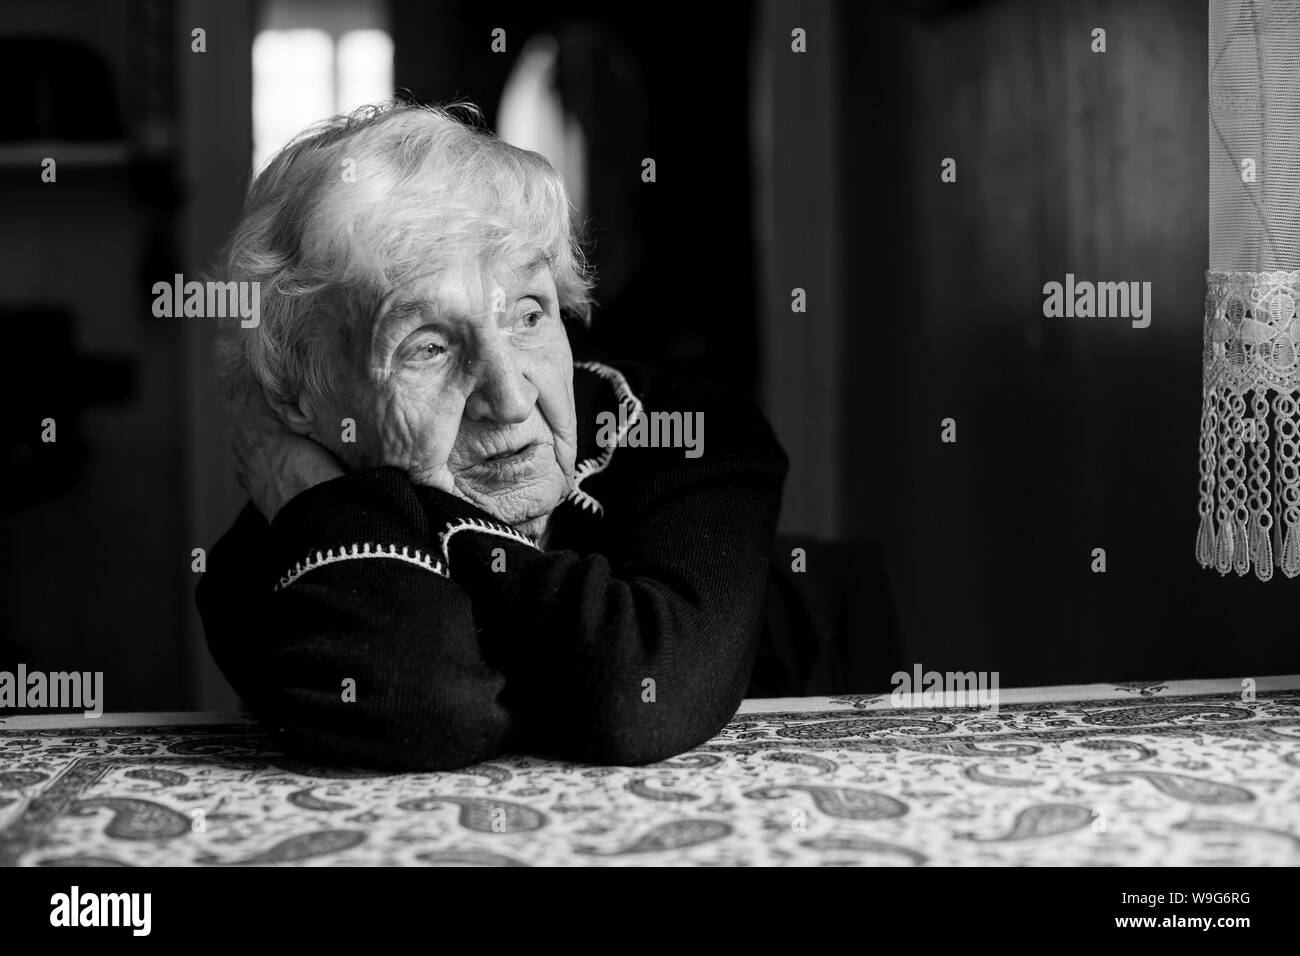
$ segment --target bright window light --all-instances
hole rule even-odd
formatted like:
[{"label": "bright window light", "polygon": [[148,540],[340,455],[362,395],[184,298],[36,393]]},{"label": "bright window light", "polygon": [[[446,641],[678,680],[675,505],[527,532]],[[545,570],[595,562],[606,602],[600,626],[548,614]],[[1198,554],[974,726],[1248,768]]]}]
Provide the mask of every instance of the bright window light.
[{"label": "bright window light", "polygon": [[336,42],[329,32],[319,29],[271,29],[258,32],[253,44],[253,169],[259,171],[278,150],[312,124],[366,104],[382,102],[392,96],[393,72],[393,41],[386,31],[375,29],[348,30]]},{"label": "bright window light", "polygon": [[386,31],[373,29],[347,31],[339,40],[337,50],[338,82],[337,86],[338,112],[349,112],[361,106],[381,102],[392,95],[394,46],[392,39]]},{"label": "bright window light", "polygon": [[264,30],[256,36],[253,46],[253,107],[254,169],[260,169],[268,159],[294,136],[312,123],[334,114],[334,45],[329,35],[320,29]]}]

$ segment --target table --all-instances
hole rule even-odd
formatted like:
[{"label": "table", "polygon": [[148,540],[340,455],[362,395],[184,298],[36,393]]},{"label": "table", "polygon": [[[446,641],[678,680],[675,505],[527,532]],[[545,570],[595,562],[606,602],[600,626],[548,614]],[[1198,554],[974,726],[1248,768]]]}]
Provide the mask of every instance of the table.
[{"label": "table", "polygon": [[11,865],[546,865],[1293,865],[1300,864],[1300,677],[1256,678],[1252,695],[1239,681],[1145,682],[1001,691],[999,710],[895,707],[887,695],[747,701],[720,735],[686,754],[645,767],[603,767],[511,755],[452,773],[393,773],[308,765],[279,753],[257,725],[240,717],[194,714],[15,717],[0,721],[0,864]]}]

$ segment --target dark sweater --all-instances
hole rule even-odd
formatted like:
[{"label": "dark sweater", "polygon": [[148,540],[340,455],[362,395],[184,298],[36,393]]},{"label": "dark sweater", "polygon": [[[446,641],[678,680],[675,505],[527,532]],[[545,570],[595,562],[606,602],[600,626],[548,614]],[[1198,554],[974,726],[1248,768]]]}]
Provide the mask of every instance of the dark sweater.
[{"label": "dark sweater", "polygon": [[[746,690],[762,622],[771,543],[788,461],[766,422],[750,403],[716,387],[670,380],[639,365],[575,365],[579,487],[556,509],[546,551],[461,498],[413,483],[397,468],[364,469],[319,485],[293,498],[269,525],[250,504],[212,551],[197,597],[211,652],[230,682],[288,750],[318,759],[422,769],[455,769],[511,750],[608,763],[639,764],[661,760],[708,740],[734,715]],[[621,401],[630,413],[704,412],[704,454],[687,459],[682,448],[598,447],[597,413],[616,412]]]}]

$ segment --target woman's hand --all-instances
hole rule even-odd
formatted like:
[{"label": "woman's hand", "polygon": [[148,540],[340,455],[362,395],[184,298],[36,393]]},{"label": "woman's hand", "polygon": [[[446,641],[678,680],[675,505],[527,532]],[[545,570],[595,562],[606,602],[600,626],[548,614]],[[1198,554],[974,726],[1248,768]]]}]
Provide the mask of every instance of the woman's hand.
[{"label": "woman's hand", "polygon": [[290,430],[274,412],[258,386],[247,390],[233,409],[235,425],[232,443],[237,465],[237,480],[269,523],[294,496],[320,483],[342,476],[345,472],[335,457],[321,445]]}]

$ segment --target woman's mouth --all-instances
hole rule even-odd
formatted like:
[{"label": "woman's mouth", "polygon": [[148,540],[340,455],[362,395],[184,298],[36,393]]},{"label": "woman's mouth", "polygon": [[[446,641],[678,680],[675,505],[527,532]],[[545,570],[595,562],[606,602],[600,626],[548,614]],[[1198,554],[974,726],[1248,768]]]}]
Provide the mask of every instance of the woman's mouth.
[{"label": "woman's mouth", "polygon": [[540,452],[551,446],[535,441],[516,449],[490,456],[468,470],[471,475],[478,479],[494,483],[521,479],[530,476],[540,463]]},{"label": "woman's mouth", "polygon": [[537,442],[531,442],[518,448],[490,456],[484,459],[484,463],[505,462],[526,454],[536,446]]}]

